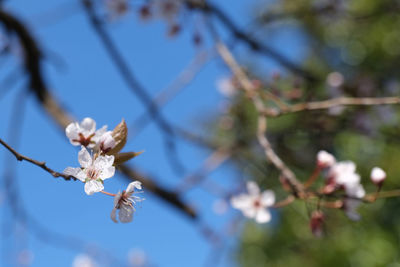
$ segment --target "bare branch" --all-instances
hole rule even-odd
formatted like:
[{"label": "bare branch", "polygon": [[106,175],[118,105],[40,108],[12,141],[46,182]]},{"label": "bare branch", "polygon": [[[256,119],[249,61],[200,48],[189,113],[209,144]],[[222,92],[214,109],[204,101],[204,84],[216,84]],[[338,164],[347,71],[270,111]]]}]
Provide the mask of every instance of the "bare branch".
[{"label": "bare branch", "polygon": [[232,152],[231,150],[223,148],[219,148],[209,155],[204,161],[200,168],[192,174],[184,178],[182,182],[178,187],[178,192],[183,192],[188,190],[196,185],[205,179],[207,175],[219,167],[225,162],[231,158]]},{"label": "bare branch", "polygon": [[4,141],[0,138],[0,144],[1,144],[15,156],[18,161],[26,161],[31,163],[41,168],[51,174],[52,176],[56,178],[61,177],[65,179],[66,180],[78,180],[74,176],[68,175],[61,173],[55,171],[48,167],[47,166],[45,162],[41,162],[28,157],[23,155],[19,153],[10,146]]},{"label": "bare branch", "polygon": [[217,49],[221,57],[237,78],[242,88],[246,91],[253,102],[256,108],[259,113],[258,120],[258,124],[257,137],[260,143],[264,150],[266,156],[272,163],[276,168],[280,170],[283,176],[288,179],[288,180],[295,190],[295,192],[299,192],[303,191],[303,186],[297,179],[295,175],[285,164],[275,152],[266,136],[267,125],[267,121],[264,115],[265,108],[263,102],[260,98],[256,93],[256,89],[249,79],[244,71],[240,67],[226,45],[217,38],[216,37]]},{"label": "bare branch", "polygon": [[322,101],[311,102],[301,103],[289,106],[280,110],[273,110],[269,109],[264,111],[264,115],[275,117],[287,114],[293,113],[310,110],[319,110],[332,108],[340,106],[364,106],[385,105],[389,105],[400,104],[400,97],[394,97],[370,98],[340,97]]}]

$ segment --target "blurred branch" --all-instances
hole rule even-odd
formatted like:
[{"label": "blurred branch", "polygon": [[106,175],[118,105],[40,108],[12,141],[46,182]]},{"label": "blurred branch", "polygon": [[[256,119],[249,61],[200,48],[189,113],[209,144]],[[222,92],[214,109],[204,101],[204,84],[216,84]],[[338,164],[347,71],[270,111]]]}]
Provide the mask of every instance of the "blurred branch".
[{"label": "blurred branch", "polygon": [[[198,54],[184,69],[172,83],[164,89],[155,97],[153,101],[157,106],[158,108],[162,108],[165,105],[192,82],[198,74],[214,55],[214,51],[211,52],[205,51]],[[146,125],[149,121],[149,115],[147,112],[140,115],[132,124],[133,128],[130,132],[130,136],[138,135],[140,131],[144,129]]]},{"label": "blurred branch", "polygon": [[220,148],[211,153],[204,161],[201,167],[196,171],[192,174],[183,179],[182,183],[178,187],[177,191],[182,192],[186,191],[195,186],[206,178],[208,174],[215,170],[230,158],[232,154],[231,150],[224,148]]},{"label": "blurred branch", "polygon": [[130,168],[126,165],[120,165],[116,168],[127,177],[140,181],[143,185],[143,187],[152,192],[158,196],[172,205],[179,210],[183,212],[188,216],[193,219],[197,218],[197,214],[193,208],[187,205],[180,199],[179,194],[160,187],[160,186],[155,183],[152,179],[146,178],[142,174],[135,170]]},{"label": "blurred branch", "polygon": [[393,97],[371,98],[365,98],[343,97],[338,97],[340,98],[335,98],[323,101],[301,103],[285,107],[280,110],[273,110],[269,109],[264,111],[265,115],[275,117],[282,115],[298,112],[309,110],[316,110],[327,109],[339,106],[364,106],[383,105],[387,105],[400,104],[400,97]]},{"label": "blurred branch", "polygon": [[318,78],[308,71],[303,69],[292,62],[284,56],[270,47],[262,43],[255,39],[250,35],[240,30],[238,26],[220,9],[216,6],[206,1],[187,0],[186,3],[187,7],[191,9],[196,9],[201,11],[206,14],[211,14],[218,18],[235,37],[243,42],[249,46],[253,50],[257,52],[262,53],[269,57],[273,59],[292,72],[304,78],[309,81],[313,82],[318,80]]},{"label": "blurred branch", "polygon": [[170,160],[171,164],[178,173],[181,173],[184,168],[182,164],[180,163],[176,154],[176,144],[175,144],[173,127],[165,120],[158,108],[146,90],[137,80],[134,76],[132,71],[124,59],[122,55],[106,31],[102,21],[97,16],[91,0],[82,0],[83,7],[95,32],[99,37],[116,67],[126,83],[133,92],[146,107],[148,112],[162,131],[168,150],[168,155],[167,159]]},{"label": "blurred branch", "polygon": [[[67,125],[72,122],[71,116],[65,112],[58,102],[49,92],[44,80],[41,67],[41,61],[42,59],[40,51],[36,43],[24,25],[16,18],[4,11],[0,10],[0,23],[4,24],[10,33],[16,34],[20,40],[24,55],[25,68],[30,79],[29,86],[32,91],[39,101],[39,102],[56,123],[64,130]],[[163,188],[150,179],[143,177],[135,177],[136,172],[125,165],[123,174],[131,179],[139,180],[146,186],[151,186],[147,189],[166,202],[170,204],[192,219],[197,218],[197,215],[195,211],[180,199],[180,196]]]},{"label": "blurred branch", "polygon": [[78,179],[73,176],[72,176],[57,172],[48,167],[47,166],[45,162],[41,162],[28,157],[23,155],[19,153],[10,146],[0,138],[0,144],[1,144],[15,156],[18,161],[26,161],[31,163],[41,168],[49,173],[54,177],[56,178],[61,177],[65,179],[63,180],[76,180]]},{"label": "blurred branch", "polygon": [[257,137],[260,144],[263,148],[266,156],[278,170],[280,170],[282,174],[289,182],[294,189],[295,193],[302,192],[303,188],[302,184],[298,181],[295,175],[286,165],[275,152],[266,136],[267,124],[267,120],[265,116],[263,111],[265,110],[263,102],[256,92],[256,88],[236,61],[232,54],[227,47],[218,37],[215,33],[213,28],[211,28],[212,33],[215,39],[217,49],[221,57],[225,63],[231,70],[238,80],[241,86],[246,92],[248,96],[253,102],[259,114],[258,117],[258,124]]}]

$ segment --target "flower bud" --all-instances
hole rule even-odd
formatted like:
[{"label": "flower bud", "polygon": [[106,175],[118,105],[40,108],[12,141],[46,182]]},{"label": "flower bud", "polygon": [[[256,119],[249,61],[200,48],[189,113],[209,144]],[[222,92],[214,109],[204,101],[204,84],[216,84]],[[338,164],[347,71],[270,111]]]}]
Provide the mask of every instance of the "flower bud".
[{"label": "flower bud", "polygon": [[379,186],[382,184],[386,177],[386,172],[382,170],[382,169],[378,167],[374,167],[371,172],[371,176],[370,177],[373,183]]},{"label": "flower bud", "polygon": [[112,136],[112,132],[111,131],[107,131],[109,132],[104,133],[100,138],[99,142],[101,151],[104,153],[106,153],[116,146],[116,142]]},{"label": "flower bud", "polygon": [[322,237],[323,235],[323,231],[324,215],[322,212],[322,211],[317,210],[312,213],[310,223],[310,227],[312,232],[315,237]]},{"label": "flower bud", "polygon": [[336,163],[336,161],[333,155],[323,150],[322,150],[318,152],[317,157],[317,163],[318,167],[323,168],[328,168],[332,166]]}]

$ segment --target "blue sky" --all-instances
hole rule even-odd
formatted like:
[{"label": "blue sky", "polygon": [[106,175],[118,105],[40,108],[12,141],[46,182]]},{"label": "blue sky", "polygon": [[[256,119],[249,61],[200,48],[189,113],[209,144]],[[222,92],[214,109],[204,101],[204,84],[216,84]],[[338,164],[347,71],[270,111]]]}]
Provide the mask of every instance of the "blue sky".
[{"label": "blue sky", "polygon": [[[20,250],[28,249],[34,254],[31,266],[70,266],[75,256],[80,253],[88,253],[105,263],[103,249],[125,263],[130,250],[139,249],[145,252],[150,262],[157,266],[203,266],[212,249],[209,242],[204,238],[196,225],[144,189],[145,200],[138,209],[133,222],[128,224],[114,224],[109,217],[113,203],[112,198],[101,194],[87,196],[84,192],[82,183],[54,179],[38,167],[25,162],[6,161],[7,153],[1,149],[0,158],[0,174],[9,168],[8,162],[12,162],[17,165],[17,174],[14,178],[25,208],[33,218],[50,231],[85,240],[85,250],[64,249],[42,241],[23,225],[19,224],[6,228],[10,220],[9,203],[4,200],[4,186],[0,188],[3,199],[0,203],[0,210],[3,236],[1,240],[2,260],[0,265],[13,263],[9,258]],[[145,109],[123,81],[92,29],[78,2],[44,0],[39,2],[16,0],[5,3],[6,9],[17,15],[27,23],[46,54],[45,74],[50,88],[67,110],[80,120],[86,117],[93,117],[99,126],[106,125],[113,129],[123,117],[130,126]],[[107,28],[138,79],[153,97],[176,78],[201,49],[210,49],[212,44],[207,40],[203,48],[194,47],[191,42],[192,24],[190,19],[183,27],[183,31],[177,38],[166,38],[166,25],[161,19],[143,23],[132,13],[116,21],[110,22]],[[7,141],[7,131],[11,123],[22,125],[20,143],[18,151],[37,160],[45,161],[52,168],[61,172],[66,166],[78,167],[77,148],[70,145],[65,135],[41,108],[33,97],[18,101],[18,105],[26,110],[23,121],[10,121],[15,100],[19,96],[23,79],[21,75],[18,87],[14,86],[10,92],[0,99],[0,137]],[[220,60],[214,59],[206,65],[193,82],[186,88],[162,110],[167,120],[193,131],[202,131],[202,121],[220,112],[218,108],[223,98],[215,88],[216,79],[228,73]],[[146,150],[144,154],[133,160],[132,164],[145,172],[158,178],[157,182],[171,189],[183,178],[174,173],[169,165],[162,137],[157,126],[153,122],[136,137],[128,141],[124,151]],[[203,220],[220,232],[237,212],[230,210],[224,215],[216,215],[212,210],[212,205],[217,198],[201,189],[194,189],[184,196],[184,200],[198,208]],[[301,60],[296,56],[304,52],[304,44],[295,29],[276,33],[272,29],[270,44],[277,47],[295,61]],[[180,141],[178,145],[179,155],[188,171],[197,169],[210,152]],[[255,1],[235,1],[219,3],[240,26],[247,26]],[[208,178],[228,188],[235,181],[236,171],[226,163]],[[267,76],[280,67],[274,63],[257,56],[248,57],[245,48],[238,46],[239,57],[261,62]],[[116,177],[105,182],[107,191],[114,192],[124,189],[129,182],[117,174]],[[71,15],[52,23],[52,18],[45,14],[64,4],[60,13],[73,11]],[[1,77],[13,70],[15,58],[1,64]],[[229,253],[223,259],[221,266],[230,266],[234,264]],[[234,246],[234,239],[229,242]]]}]

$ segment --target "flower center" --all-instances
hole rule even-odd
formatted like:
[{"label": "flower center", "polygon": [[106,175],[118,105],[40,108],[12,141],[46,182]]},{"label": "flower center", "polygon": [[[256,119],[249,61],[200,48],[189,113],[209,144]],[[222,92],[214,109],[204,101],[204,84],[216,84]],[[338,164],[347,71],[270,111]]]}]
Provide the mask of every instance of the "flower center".
[{"label": "flower center", "polygon": [[94,133],[90,135],[87,137],[86,137],[81,133],[77,134],[79,135],[79,139],[75,139],[72,141],[78,142],[82,145],[86,147],[91,143],[91,138],[95,135]]},{"label": "flower center", "polygon": [[99,175],[99,171],[93,168],[89,168],[87,171],[87,177],[92,180],[97,180]]},{"label": "flower center", "polygon": [[259,199],[257,199],[253,202],[253,206],[256,208],[260,208],[261,207],[261,203]]}]

